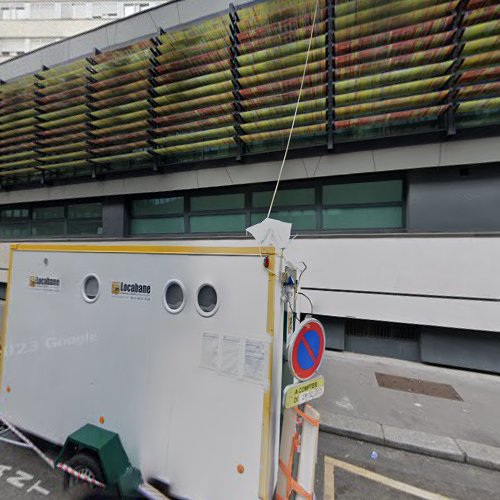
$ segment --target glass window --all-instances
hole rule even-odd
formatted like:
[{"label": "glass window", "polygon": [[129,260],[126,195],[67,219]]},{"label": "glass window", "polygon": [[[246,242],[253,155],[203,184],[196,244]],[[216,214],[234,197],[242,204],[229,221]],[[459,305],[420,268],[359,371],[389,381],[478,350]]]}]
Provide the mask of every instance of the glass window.
[{"label": "glass window", "polygon": [[[316,210],[289,210],[273,211],[271,215],[272,218],[293,224],[292,230],[315,230],[317,226]],[[260,222],[266,218],[267,214],[263,212],[261,213],[254,213],[251,218],[252,222],[252,225]]]},{"label": "glass window", "polygon": [[99,278],[95,275],[89,275],[85,277],[83,284],[82,290],[84,297],[86,301],[91,303],[96,301],[99,296],[100,286]]},{"label": "glass window", "polygon": [[73,17],[73,8],[71,3],[62,3],[61,6],[61,18],[64,19],[72,19]]},{"label": "glass window", "polygon": [[102,218],[102,204],[98,203],[89,203],[85,204],[70,205],[68,208],[68,219],[77,219]]},{"label": "glass window", "polygon": [[0,237],[5,238],[13,238],[26,237],[30,236],[31,232],[30,231],[30,227],[29,223],[19,223],[15,224],[11,223],[2,223],[0,226]]},{"label": "glass window", "polygon": [[68,234],[73,236],[94,235],[102,235],[102,222],[97,220],[77,220],[77,221],[71,219],[68,223]]},{"label": "glass window", "polygon": [[118,7],[117,2],[113,2],[107,1],[109,2],[93,2],[92,7],[92,14],[93,18],[110,18],[117,17],[118,13]]},{"label": "glass window", "polygon": [[61,7],[62,18],[67,19],[83,19],[87,18],[87,14],[86,5],[84,2],[64,2]]},{"label": "glass window", "polygon": [[[277,192],[274,203],[274,206],[278,207],[283,206],[290,206],[311,205],[315,203],[315,189],[311,187],[312,188],[294,189],[288,189]],[[252,206],[256,208],[269,208],[272,199],[273,191],[263,191],[261,192],[256,192],[252,193]]]},{"label": "glass window", "polygon": [[403,198],[403,184],[401,180],[391,180],[387,181],[364,182],[356,183],[327,185],[323,187],[323,205],[336,205],[391,202],[401,202]]},{"label": "glass window", "polygon": [[32,216],[33,220],[61,219],[65,217],[65,206],[59,206],[57,207],[43,207],[33,208],[33,214]]},{"label": "glass window", "polygon": [[129,16],[136,13],[147,9],[151,6],[150,3],[146,2],[142,2],[140,3],[125,3],[124,8],[124,14],[125,16]]},{"label": "glass window", "polygon": [[165,288],[164,293],[164,304],[166,308],[169,312],[174,314],[180,312],[183,308],[185,304],[185,289],[183,284],[177,280],[173,279],[168,282]]},{"label": "glass window", "polygon": [[207,211],[218,210],[239,209],[243,209],[245,206],[245,198],[244,193],[237,193],[233,194],[212,195],[206,196],[193,196],[191,199],[191,211]]},{"label": "glass window", "polygon": [[2,16],[0,17],[4,20],[26,19],[27,17],[25,6],[20,2],[14,2],[9,5],[1,7],[1,12]]},{"label": "glass window", "polygon": [[55,2],[31,2],[30,18],[35,19],[55,19]]},{"label": "glass window", "polygon": [[11,53],[16,53],[24,50],[25,46],[25,38],[0,38],[0,50]]},{"label": "glass window", "polygon": [[223,214],[217,215],[208,215],[190,216],[190,228],[192,233],[219,233],[242,232],[246,229],[246,214]]},{"label": "glass window", "polygon": [[197,309],[200,314],[205,317],[212,316],[217,311],[218,307],[218,297],[217,292],[211,284],[205,283],[199,287],[197,295]]},{"label": "glass window", "polygon": [[2,209],[0,212],[0,216],[2,220],[23,219],[28,218],[29,216],[29,209],[27,208],[11,208],[7,209]]},{"label": "glass window", "polygon": [[124,16],[127,17],[134,14],[136,11],[137,13],[136,6],[137,5],[131,4],[125,4],[124,7]]},{"label": "glass window", "polygon": [[133,235],[152,234],[177,234],[185,232],[184,223],[184,217],[167,217],[165,218],[135,219],[131,221],[130,233]]},{"label": "glass window", "polygon": [[0,209],[0,237],[8,238],[34,236],[38,237],[47,236],[63,236],[67,234],[74,236],[92,236],[101,235],[103,231],[102,224],[102,203],[82,203],[68,206],[67,215],[65,206],[41,207],[35,207],[30,210],[25,207]]},{"label": "glass window", "polygon": [[403,227],[403,208],[399,206],[383,206],[379,207],[343,208],[331,208],[323,210],[323,229],[339,230],[346,229],[376,229],[399,228]]},{"label": "glass window", "polygon": [[140,200],[134,200],[132,203],[132,216],[136,217],[154,215],[159,215],[182,214],[184,211],[184,197],[167,197],[163,198],[159,198]]},{"label": "glass window", "polygon": [[65,234],[65,224],[64,220],[59,222],[34,222],[32,225],[32,236],[59,236]]}]

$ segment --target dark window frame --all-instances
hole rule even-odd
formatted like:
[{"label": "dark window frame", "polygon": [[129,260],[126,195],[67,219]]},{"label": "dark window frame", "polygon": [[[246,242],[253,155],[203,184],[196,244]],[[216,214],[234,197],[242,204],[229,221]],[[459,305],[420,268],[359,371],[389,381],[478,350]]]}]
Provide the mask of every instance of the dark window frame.
[{"label": "dark window frame", "polygon": [[[14,225],[25,226],[28,230],[28,234],[20,237],[0,235],[0,240],[25,239],[45,239],[64,238],[68,237],[75,238],[102,237],[103,215],[103,200],[71,200],[71,202],[58,200],[50,203],[37,204],[31,205],[7,205],[0,207],[0,232],[3,225]],[[88,205],[90,204],[101,204],[101,217],[69,217],[69,206]],[[88,233],[82,234],[69,233],[69,226],[70,222],[100,222],[101,234]],[[34,235],[33,231],[36,224],[60,223],[63,222],[64,228],[63,233]],[[59,217],[38,219],[34,219],[34,210],[46,208],[54,208],[57,207],[64,207],[64,217]],[[20,218],[6,218],[2,215],[4,210],[16,210],[14,209],[28,210],[28,216]]]},{"label": "dark window frame", "polygon": [[[315,188],[314,204],[306,204],[275,207],[274,211],[314,210],[316,214],[316,225],[314,229],[296,230],[297,234],[316,236],[340,234],[397,233],[407,232],[407,186],[406,175],[390,173],[384,174],[379,173],[353,177],[349,176],[340,176],[334,179],[327,178],[291,181],[285,183],[280,187],[280,191],[307,188]],[[136,195],[128,199],[126,207],[129,218],[129,222],[125,236],[133,238],[164,237],[184,238],[205,236],[209,238],[218,235],[226,237],[240,237],[245,235],[244,231],[238,232],[191,232],[190,217],[194,215],[233,215],[246,214],[246,228],[252,224],[252,216],[256,214],[267,213],[267,209],[260,207],[256,208],[252,206],[252,193],[257,192],[272,191],[275,186],[274,182],[256,185],[221,187],[165,193],[159,193],[152,196]],[[181,215],[153,215],[146,217],[134,217],[132,207],[135,200],[176,197],[184,197],[184,233],[155,233],[133,234],[131,230],[132,219],[148,219],[172,217],[177,217]],[[380,227],[341,229],[337,230],[323,229],[323,210],[331,208],[358,208],[391,207],[402,207],[401,227],[392,228]],[[343,204],[322,204],[322,192],[323,186],[330,185],[388,181],[397,180],[402,182],[402,201]],[[244,208],[238,209],[226,209],[191,211],[191,197],[198,196],[211,196],[244,193]]]}]

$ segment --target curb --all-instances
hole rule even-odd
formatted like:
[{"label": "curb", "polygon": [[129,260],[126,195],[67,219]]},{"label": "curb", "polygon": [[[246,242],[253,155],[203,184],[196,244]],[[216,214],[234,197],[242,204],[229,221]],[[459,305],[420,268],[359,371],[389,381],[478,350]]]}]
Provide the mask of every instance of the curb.
[{"label": "curb", "polygon": [[380,424],[373,421],[339,415],[328,415],[320,422],[320,431],[366,441],[394,448],[457,462],[465,463],[500,472],[500,448],[479,443],[442,436]]}]

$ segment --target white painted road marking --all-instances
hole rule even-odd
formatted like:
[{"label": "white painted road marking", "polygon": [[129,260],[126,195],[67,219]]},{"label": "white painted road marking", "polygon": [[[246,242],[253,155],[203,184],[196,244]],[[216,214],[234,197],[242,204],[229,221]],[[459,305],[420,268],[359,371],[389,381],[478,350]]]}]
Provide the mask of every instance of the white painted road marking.
[{"label": "white painted road marking", "polygon": [[325,456],[324,463],[324,496],[325,500],[335,500],[334,483],[335,468],[337,468],[365,478],[383,485],[425,500],[452,500],[450,497],[427,491],[402,482],[349,463],[338,460],[329,456]]},{"label": "white painted road marking", "polygon": [[17,470],[16,469],[14,473],[12,466],[4,465],[0,464],[0,478],[3,478],[4,481],[10,485],[19,489],[23,489],[29,487],[26,491],[28,493],[35,492],[47,496],[51,493],[40,485],[41,481],[39,480],[34,483],[30,486],[31,481],[35,479],[33,475],[28,473],[21,470]]},{"label": "white painted road marking", "polygon": [[30,481],[35,478],[34,477],[34,476],[30,474],[24,472],[20,470],[17,470],[15,476],[13,476],[6,478],[7,483],[8,483],[18,488],[24,488],[25,486],[24,482]]}]

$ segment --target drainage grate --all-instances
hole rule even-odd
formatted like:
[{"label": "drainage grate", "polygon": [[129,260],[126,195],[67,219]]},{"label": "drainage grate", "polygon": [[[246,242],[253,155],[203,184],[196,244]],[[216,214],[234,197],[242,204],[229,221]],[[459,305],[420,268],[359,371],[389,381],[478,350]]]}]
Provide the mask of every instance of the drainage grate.
[{"label": "drainage grate", "polygon": [[418,341],[419,337],[420,329],[419,325],[414,325],[364,320],[348,318],[345,323],[345,331],[346,335],[358,337],[368,337],[391,340]]},{"label": "drainage grate", "polygon": [[460,401],[464,401],[461,397],[451,385],[418,379],[404,377],[381,373],[375,373],[378,385],[380,387],[418,394]]}]

